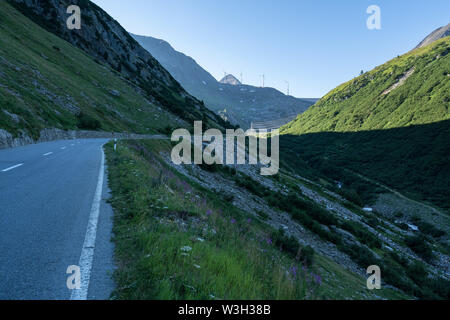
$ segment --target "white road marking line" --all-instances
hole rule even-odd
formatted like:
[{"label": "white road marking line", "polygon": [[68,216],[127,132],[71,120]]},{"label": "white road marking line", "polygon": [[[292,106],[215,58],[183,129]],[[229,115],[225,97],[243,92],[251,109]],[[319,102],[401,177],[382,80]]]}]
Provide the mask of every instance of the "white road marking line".
[{"label": "white road marking line", "polygon": [[45,154],[43,154],[43,156],[47,156],[53,154],[53,152],[49,152]]},{"label": "white road marking line", "polygon": [[91,272],[94,255],[96,236],[99,215],[100,211],[104,173],[104,166],[105,156],[101,146],[102,156],[97,185],[91,209],[87,229],[83,246],[79,262],[79,265],[81,273],[81,288],[72,291],[70,299],[73,300],[87,300]]},{"label": "white road marking line", "polygon": [[14,169],[19,167],[23,165],[23,163],[19,164],[18,164],[14,166],[7,168],[1,171],[3,172],[7,172]]}]

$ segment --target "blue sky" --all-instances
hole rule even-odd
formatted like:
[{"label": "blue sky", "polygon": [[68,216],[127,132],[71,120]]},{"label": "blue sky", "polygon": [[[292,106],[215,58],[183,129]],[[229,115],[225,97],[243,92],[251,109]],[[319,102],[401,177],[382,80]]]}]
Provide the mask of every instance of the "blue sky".
[{"label": "blue sky", "polygon": [[[266,84],[286,92],[286,81],[290,82],[290,94],[299,97],[320,97],[338,85],[358,75],[361,70],[369,70],[413,48],[426,36],[437,28],[450,22],[450,0],[370,0],[227,0],[93,0],[129,31],[137,34],[150,36],[166,40],[176,49],[192,57],[204,68],[220,81],[225,71],[238,77],[242,71],[244,83],[261,86],[261,74],[265,74]],[[373,3],[381,8],[381,30],[368,30],[366,26],[368,15],[365,10]]]}]

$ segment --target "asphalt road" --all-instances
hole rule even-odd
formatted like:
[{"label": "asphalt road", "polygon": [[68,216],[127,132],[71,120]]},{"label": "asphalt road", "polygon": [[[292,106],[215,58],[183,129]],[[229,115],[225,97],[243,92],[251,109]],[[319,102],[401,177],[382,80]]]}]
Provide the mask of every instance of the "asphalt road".
[{"label": "asphalt road", "polygon": [[[74,297],[74,290],[70,290],[67,285],[67,279],[72,274],[65,274],[69,266],[81,266],[82,280],[82,289],[75,292],[85,291],[84,298],[91,299],[108,299],[114,286],[111,276],[114,269],[113,258],[113,246],[111,242],[112,222],[112,209],[105,201],[109,195],[106,173],[101,181],[103,160],[102,145],[108,141],[105,139],[89,139],[51,142],[4,150],[0,150],[0,299],[49,299],[66,300]],[[83,299],[83,294],[79,294],[75,297]]]}]

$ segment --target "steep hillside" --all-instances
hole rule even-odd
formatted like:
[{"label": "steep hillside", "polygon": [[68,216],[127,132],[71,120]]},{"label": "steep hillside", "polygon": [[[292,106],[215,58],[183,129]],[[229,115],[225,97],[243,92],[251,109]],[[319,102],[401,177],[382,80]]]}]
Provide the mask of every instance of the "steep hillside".
[{"label": "steep hillside", "polygon": [[[448,241],[449,216],[420,209],[420,219],[408,205],[401,217],[375,210],[369,213],[326,188],[295,174],[281,172],[276,177],[260,176],[258,167],[249,165],[230,167],[218,166],[174,165],[171,160],[171,146],[169,141],[154,140],[140,141],[119,141],[115,152],[111,143],[106,147],[113,206],[116,213],[115,239],[118,268],[115,275],[118,282],[115,298],[126,299],[394,299],[414,297],[425,299],[447,298],[449,293],[450,259],[445,245]],[[366,270],[368,265],[379,265],[382,271],[382,290],[366,290]],[[409,230],[406,223],[420,225],[420,231]]]},{"label": "steep hillside", "polygon": [[[216,126],[223,127],[227,124],[215,114],[207,109],[201,102],[189,95],[171,75],[114,20],[100,8],[88,0],[7,0],[24,14],[41,26],[84,51],[98,62],[105,64],[118,72],[126,79],[137,85],[149,100],[160,105],[190,122],[194,120],[202,119],[208,122],[208,126]],[[82,13],[82,26],[80,30],[69,30],[66,25],[66,21],[69,16],[66,12],[69,5],[78,5]]]},{"label": "steep hillside", "polygon": [[174,78],[186,88],[186,90],[191,91],[196,85],[206,83],[206,85],[216,83],[216,79],[199,65],[197,64],[195,60],[176,50],[167,42],[159,39],[131,34],[132,37],[137,41],[169,71]]},{"label": "steep hillside", "polygon": [[[290,119],[294,116],[305,111],[305,110],[314,103],[309,99],[299,99],[291,96],[287,96],[277,90],[270,88],[263,88],[245,85],[237,83],[232,84],[219,82],[195,62],[192,58],[174,50],[168,43],[162,40],[145,36],[131,35],[157,59],[181,84],[186,90],[198,98],[204,101],[207,106],[227,119],[232,122],[241,125],[242,127],[249,128],[252,122],[259,122],[270,121],[278,119],[282,120],[286,118]],[[285,121],[280,124],[284,124],[289,121]]]},{"label": "steep hillside", "polygon": [[242,85],[242,84],[236,77],[231,74],[227,74],[224,78],[222,78],[219,82],[223,84],[238,85]]},{"label": "steep hillside", "polygon": [[65,41],[42,29],[4,1],[0,1],[0,127],[3,136],[10,134],[15,137],[28,136],[35,140],[39,138],[40,132],[43,128],[105,130],[103,131],[132,132],[146,134],[164,130],[167,125],[175,126],[183,123],[175,116],[163,110],[157,102],[152,102],[140,95],[134,85],[125,79],[117,72],[95,62],[83,52]]},{"label": "steep hillside", "polygon": [[[419,262],[420,258],[413,253],[404,253],[405,248],[400,239],[405,235],[388,221],[379,224],[373,228],[366,224],[366,219],[359,210],[352,211],[344,208],[335,197],[328,200],[305,186],[300,179],[282,175],[276,179],[260,176],[256,167],[248,166],[227,167],[189,166],[175,166],[170,159],[170,141],[131,141],[119,141],[116,152],[109,143],[106,148],[112,197],[111,201],[116,213],[115,236],[117,267],[115,274],[117,281],[116,299],[356,299],[407,299],[416,294],[421,297],[433,297],[445,295],[445,289],[440,292],[439,285],[445,288],[448,283],[445,279],[430,279],[426,285],[421,280],[435,272],[436,268]],[[366,290],[365,270],[369,264],[378,264],[382,269],[385,282],[400,287],[405,293],[384,285],[381,290]],[[392,260],[393,253],[384,246],[395,249],[399,258],[407,259],[405,267]],[[333,202],[333,211],[324,210]],[[417,275],[412,274],[415,268],[419,269]]]},{"label": "steep hillside", "polygon": [[[309,110],[281,129],[284,136],[282,142],[286,159],[292,167],[304,165],[318,169],[324,174],[335,180],[347,180],[351,186],[352,174],[341,169],[345,168],[354,171],[390,186],[406,192],[415,198],[430,201],[444,208],[450,208],[450,171],[448,166],[450,151],[448,141],[450,141],[450,56],[450,36],[428,46],[412,51],[334,89]],[[364,197],[365,192],[362,187],[359,194],[367,201],[372,197]],[[352,191],[358,191],[356,184]]]}]

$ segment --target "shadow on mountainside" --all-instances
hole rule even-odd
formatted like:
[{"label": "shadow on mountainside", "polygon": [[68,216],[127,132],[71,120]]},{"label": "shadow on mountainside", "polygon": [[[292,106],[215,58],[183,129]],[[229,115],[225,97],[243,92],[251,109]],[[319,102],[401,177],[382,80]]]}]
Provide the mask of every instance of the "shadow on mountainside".
[{"label": "shadow on mountainside", "polygon": [[409,196],[432,203],[448,211],[450,205],[450,120],[433,123],[392,129],[355,132],[325,132],[306,134],[297,136],[291,135],[281,136],[280,145],[280,160],[281,166],[308,177],[320,176],[329,178],[343,183],[351,193],[355,193],[356,201],[363,205],[372,200],[375,192],[384,192],[378,187],[371,191],[353,172],[357,173],[403,192]]}]

